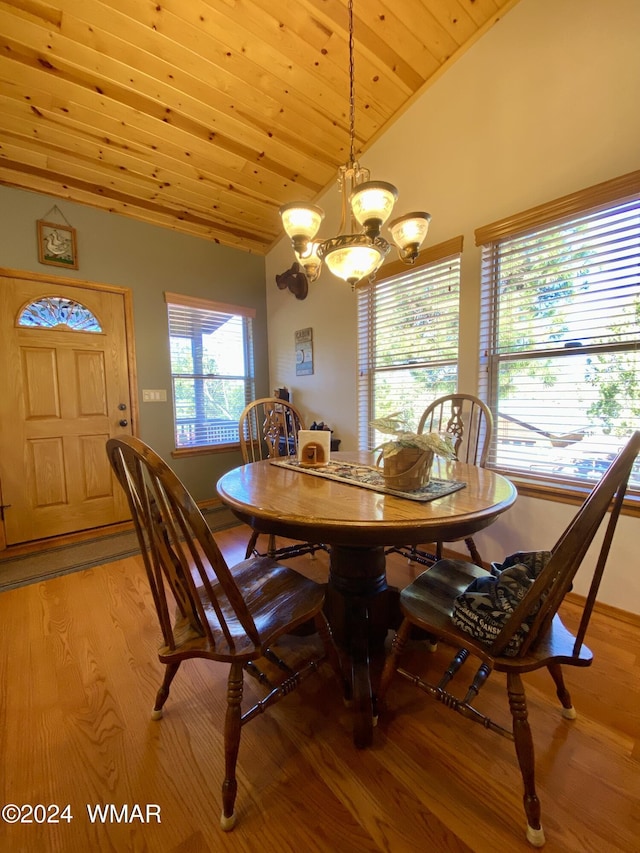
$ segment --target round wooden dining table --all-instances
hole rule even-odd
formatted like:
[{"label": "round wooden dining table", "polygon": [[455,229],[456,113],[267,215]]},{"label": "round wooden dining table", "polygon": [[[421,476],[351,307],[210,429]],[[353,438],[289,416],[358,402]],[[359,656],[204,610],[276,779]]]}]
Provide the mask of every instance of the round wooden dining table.
[{"label": "round wooden dining table", "polygon": [[[513,504],[517,496],[516,488],[508,479],[488,469],[435,458],[432,478],[464,483],[464,487],[433,500],[417,501],[273,464],[276,460],[267,460],[243,465],[222,476],[217,484],[217,494],[239,519],[259,532],[329,546],[330,562],[326,599],[326,611],[336,642],[341,649],[351,671],[347,676],[347,689],[354,711],[354,743],[361,748],[372,744],[374,701],[371,685],[370,656],[382,651],[388,630],[398,624],[397,590],[390,589],[386,582],[385,547],[462,539],[486,527]],[[370,451],[332,453],[331,460],[375,467],[375,457]]]}]

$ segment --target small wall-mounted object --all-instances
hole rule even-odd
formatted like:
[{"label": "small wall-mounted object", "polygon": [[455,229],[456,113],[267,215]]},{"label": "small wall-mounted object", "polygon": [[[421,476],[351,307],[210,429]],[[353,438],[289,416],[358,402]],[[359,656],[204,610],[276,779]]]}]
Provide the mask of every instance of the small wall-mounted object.
[{"label": "small wall-mounted object", "polygon": [[276,274],[276,283],[279,289],[283,290],[288,288],[290,292],[294,294],[297,299],[304,300],[308,293],[308,279],[304,272],[302,272],[298,262],[294,262],[291,268],[280,274]]},{"label": "small wall-mounted object", "polygon": [[330,456],[331,435],[330,431],[314,430],[300,430],[298,433],[298,461],[301,466],[308,467],[317,467],[328,464]]},{"label": "small wall-mounted object", "polygon": [[313,366],[313,350],[312,327],[306,328],[295,331],[295,347],[296,375],[312,375],[314,371]]},{"label": "small wall-mounted object", "polygon": [[78,261],[76,237],[76,231],[66,219],[58,207],[54,206],[46,215],[47,217],[52,213],[64,220],[64,224],[44,219],[37,221],[38,257],[40,263],[73,269],[78,269]]}]

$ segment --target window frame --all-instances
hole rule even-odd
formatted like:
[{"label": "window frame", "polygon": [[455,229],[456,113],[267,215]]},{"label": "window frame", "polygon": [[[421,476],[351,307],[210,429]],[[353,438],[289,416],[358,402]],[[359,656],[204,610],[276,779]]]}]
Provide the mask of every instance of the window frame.
[{"label": "window frame", "polygon": [[[481,292],[480,367],[479,391],[491,407],[495,417],[496,394],[491,385],[492,334],[495,321],[495,306],[491,304],[491,292],[494,286],[492,275],[495,267],[497,247],[504,241],[529,235],[548,226],[561,226],[587,214],[595,214],[627,202],[640,200],[640,169],[557,199],[476,229],[475,242],[483,251]],[[488,466],[505,474],[517,485],[519,494],[578,505],[592,489],[594,480],[579,482],[550,474],[530,474],[512,470],[489,460]],[[625,500],[625,512],[640,516],[640,491],[634,489]],[[611,352],[619,348],[614,343],[602,346],[602,351]],[[546,356],[553,355],[553,350],[544,350]]]},{"label": "window frame", "polygon": [[[171,382],[174,450],[171,457],[189,456],[205,453],[227,452],[239,448],[239,436],[232,441],[224,441],[205,444],[195,444],[179,445],[177,439],[178,413],[176,409],[175,380],[184,378],[203,379],[240,379],[244,381],[244,406],[255,398],[255,362],[253,321],[256,316],[256,310],[250,307],[218,302],[166,291],[164,295],[167,309],[168,334]],[[227,315],[229,319],[241,318],[242,324],[242,343],[244,351],[244,375],[231,377],[224,374],[193,373],[187,374],[174,372],[171,354],[171,325],[170,310],[172,305],[182,309],[192,309],[196,312],[208,311],[214,314]]]},{"label": "window frame", "polygon": [[[400,288],[412,272],[419,272],[454,259],[459,264],[457,314],[458,320],[460,315],[460,303],[463,238],[461,235],[421,251],[417,262],[412,267],[399,260],[386,263],[377,274],[374,282],[362,281],[356,287],[358,299],[357,344],[357,422],[358,444],[360,449],[371,449],[375,444],[375,434],[369,423],[374,417],[374,402],[373,397],[374,377],[378,370],[374,365],[375,357],[374,325],[375,315],[375,306],[374,299],[376,287],[381,283],[390,284],[392,279],[397,279]],[[459,338],[457,344],[455,365],[457,376],[459,363]],[[398,365],[397,370],[403,369]],[[413,426],[417,428],[417,421]]]}]

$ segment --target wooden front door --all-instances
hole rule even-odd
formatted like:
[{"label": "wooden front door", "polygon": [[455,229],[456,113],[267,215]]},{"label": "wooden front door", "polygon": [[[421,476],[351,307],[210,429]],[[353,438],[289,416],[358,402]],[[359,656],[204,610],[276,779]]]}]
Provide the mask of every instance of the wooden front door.
[{"label": "wooden front door", "polygon": [[130,518],[125,496],[112,475],[104,447],[108,437],[131,432],[131,400],[124,292],[61,284],[55,279],[0,276],[0,366],[4,379],[0,396],[0,477],[6,544],[10,545],[110,524]]}]

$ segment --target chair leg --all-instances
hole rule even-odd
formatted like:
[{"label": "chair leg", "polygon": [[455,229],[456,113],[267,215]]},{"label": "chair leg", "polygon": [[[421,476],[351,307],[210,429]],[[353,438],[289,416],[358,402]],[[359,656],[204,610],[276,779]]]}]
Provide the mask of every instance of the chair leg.
[{"label": "chair leg", "polygon": [[474,541],[472,537],[467,537],[464,541],[475,565],[482,567],[483,565],[481,556],[478,551]]},{"label": "chair leg", "polygon": [[276,553],[276,538],[273,534],[269,534],[268,541],[267,554],[270,558],[275,559]]},{"label": "chair leg", "polygon": [[378,706],[382,704],[387,691],[397,668],[397,662],[405,647],[411,631],[411,623],[405,618],[402,622],[393,639],[390,652],[385,662],[376,697]]},{"label": "chair leg", "polygon": [[165,668],[165,672],[162,684],[157,693],[155,702],[151,716],[153,720],[158,720],[162,718],[163,714],[163,707],[169,695],[170,686],[180,666],[180,662],[166,664]]},{"label": "chair leg", "polygon": [[336,647],[334,643],[329,623],[324,613],[321,610],[316,616],[314,620],[315,626],[322,642],[328,661],[341,684],[345,685],[345,693],[346,689],[345,679],[340,660]]},{"label": "chair leg", "polygon": [[222,797],[223,807],[220,824],[223,831],[229,831],[233,829],[236,819],[234,808],[237,791],[236,766],[239,748],[242,722],[241,706],[243,691],[243,664],[234,661],[231,666],[228,678],[227,689],[227,707],[224,732],[225,764],[225,777],[222,787]]},{"label": "chair leg", "polygon": [[547,668],[556,686],[556,694],[562,706],[562,716],[568,719],[576,719],[577,714],[572,704],[570,695],[565,685],[562,670],[560,664],[548,664]]},{"label": "chair leg", "polygon": [[523,801],[528,824],[526,835],[528,841],[535,847],[540,847],[544,845],[545,839],[540,820],[540,805],[535,788],[534,746],[528,719],[526,699],[523,685],[519,674],[512,672],[507,672],[507,687],[509,702],[513,723],[513,732],[516,752],[524,787]]},{"label": "chair leg", "polygon": [[251,534],[246,550],[245,555],[245,559],[249,559],[254,551],[255,550],[259,534],[254,530]]}]

